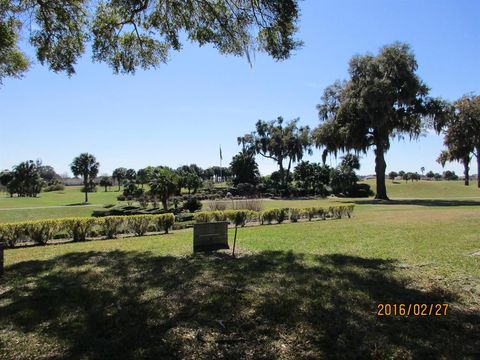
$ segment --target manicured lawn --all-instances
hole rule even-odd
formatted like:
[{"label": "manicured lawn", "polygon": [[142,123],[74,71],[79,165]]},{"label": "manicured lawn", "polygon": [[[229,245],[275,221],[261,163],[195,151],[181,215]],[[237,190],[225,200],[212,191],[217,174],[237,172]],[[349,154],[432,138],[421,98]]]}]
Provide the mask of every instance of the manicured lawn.
[{"label": "manicured lawn", "polygon": [[[435,204],[356,205],[355,218],[240,228],[238,232],[240,257],[234,261],[226,256],[191,255],[192,230],[177,231],[172,234],[7,250],[5,255],[6,271],[0,287],[0,358],[11,359],[49,358],[187,358],[191,359],[326,358],[478,358],[480,345],[480,256],[471,255],[480,251],[480,206],[435,205]],[[447,317],[376,317],[378,303],[449,303]]]},{"label": "manicured lawn", "polygon": [[[393,199],[398,198],[452,198],[475,197],[480,201],[480,190],[477,186],[476,180],[471,180],[469,186],[465,186],[463,181],[427,181],[423,180],[411,182],[386,180],[388,196]],[[375,191],[375,180],[367,180],[365,182],[371,185],[373,191]]]},{"label": "manicured lawn", "polygon": [[[84,193],[80,192],[81,186],[66,186],[64,191],[44,192],[40,193],[37,197],[33,198],[26,197],[20,198],[11,198],[5,193],[0,193],[0,208],[14,208],[37,207],[41,207],[67,205],[71,206],[84,204]],[[89,193],[89,204],[100,205],[113,204],[117,203],[116,197],[122,192],[112,191],[104,192],[104,188],[98,188],[98,191],[93,193]],[[115,186],[112,190],[118,190]]]}]

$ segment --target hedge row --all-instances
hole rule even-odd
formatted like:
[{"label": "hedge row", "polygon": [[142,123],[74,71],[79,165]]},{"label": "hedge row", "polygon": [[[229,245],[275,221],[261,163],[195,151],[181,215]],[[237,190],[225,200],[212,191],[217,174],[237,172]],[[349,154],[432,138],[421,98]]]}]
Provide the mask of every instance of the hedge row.
[{"label": "hedge row", "polygon": [[300,219],[307,219],[310,221],[315,218],[319,218],[323,220],[327,218],[341,219],[342,217],[346,217],[350,218],[354,209],[354,205],[339,205],[341,206],[321,207],[297,208],[290,208],[270,209],[262,211],[242,210],[209,211],[199,212],[194,214],[194,218],[197,223],[201,223],[215,221],[228,221],[234,225],[243,226],[249,222],[258,222],[262,224],[271,224],[272,222],[281,223],[288,219],[292,222],[296,222]]},{"label": "hedge row", "polygon": [[38,244],[45,244],[49,241],[61,235],[74,241],[82,241],[91,236],[104,236],[109,239],[114,238],[119,234],[125,233],[127,234],[132,233],[138,236],[142,236],[148,231],[165,231],[166,234],[175,222],[175,216],[169,212],[168,214],[152,215],[118,216],[112,216],[100,218],[69,218],[33,221],[14,223],[0,224],[0,242],[4,242],[6,246],[13,247],[20,240],[30,240]]}]

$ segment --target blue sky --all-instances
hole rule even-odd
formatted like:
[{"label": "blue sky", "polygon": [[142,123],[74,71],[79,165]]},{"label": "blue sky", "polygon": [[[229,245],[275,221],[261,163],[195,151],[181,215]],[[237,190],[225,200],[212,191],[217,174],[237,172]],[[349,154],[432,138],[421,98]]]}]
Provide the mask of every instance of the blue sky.
[{"label": "blue sky", "polygon": [[[172,54],[169,63],[155,70],[138,71],[135,76],[114,74],[105,64],[91,63],[89,53],[78,63],[76,75],[71,78],[50,72],[39,64],[35,64],[22,80],[6,80],[0,91],[0,134],[1,138],[0,169],[9,168],[23,160],[40,158],[61,173],[68,171],[72,159],[81,152],[92,152],[101,164],[101,173],[107,173],[120,166],[137,169],[149,165],[165,165],[176,167],[183,164],[196,163],[203,167],[219,164],[219,144],[223,149],[224,165],[238,152],[236,137],[253,130],[257,119],[271,120],[280,115],[287,119],[300,117],[300,123],[314,127],[319,124],[315,107],[325,87],[334,81],[347,77],[348,61],[354,54],[375,53],[381,46],[397,41],[407,41],[416,53],[420,76],[431,88],[431,94],[453,100],[468,92],[480,93],[480,28],[478,21],[480,2],[475,0],[403,1],[399,0],[333,1],[306,0],[301,2],[300,30],[298,36],[306,44],[287,61],[276,62],[264,54],[257,54],[251,68],[246,59],[220,55],[214,49],[185,43],[182,52]],[[434,161],[442,149],[442,138],[430,133],[416,142],[394,141],[386,157],[388,170],[420,171],[420,166],[440,172],[443,168]],[[375,173],[372,152],[362,157],[360,174]],[[274,162],[258,157],[261,173],[266,174],[276,169]],[[462,174],[462,166],[450,163],[446,168]],[[320,162],[320,152],[316,151],[307,160]],[[329,161],[334,166],[337,162],[333,157]]]}]

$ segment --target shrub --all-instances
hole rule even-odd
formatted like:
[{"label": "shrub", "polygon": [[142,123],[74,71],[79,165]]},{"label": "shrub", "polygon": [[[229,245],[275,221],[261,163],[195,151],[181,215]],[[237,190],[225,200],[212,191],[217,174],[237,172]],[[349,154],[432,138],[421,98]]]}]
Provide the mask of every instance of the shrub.
[{"label": "shrub", "polygon": [[194,220],[198,223],[204,223],[209,222],[212,220],[213,216],[212,212],[199,212],[194,214]]},{"label": "shrub", "polygon": [[89,236],[93,228],[96,223],[96,218],[71,218],[69,219],[65,219],[63,220],[68,233],[73,239],[73,241],[82,241],[86,240],[87,236]]},{"label": "shrub", "polygon": [[103,235],[108,239],[112,239],[116,237],[120,232],[120,229],[125,222],[126,218],[122,216],[109,216],[98,220],[98,226],[99,224],[101,230],[101,234]]},{"label": "shrub", "polygon": [[4,244],[9,247],[14,247],[18,240],[24,235],[25,231],[25,227],[21,224],[10,223],[0,224],[0,242],[6,243]]},{"label": "shrub", "polygon": [[122,194],[121,194],[117,196],[117,200],[120,201],[124,201],[126,200],[126,196]]},{"label": "shrub", "polygon": [[54,184],[48,185],[42,189],[45,192],[60,191],[65,189],[65,185],[62,183],[56,183]]},{"label": "shrub", "polygon": [[281,209],[275,209],[277,210],[275,216],[275,218],[278,224],[281,224],[284,220],[288,218],[289,210],[288,208],[283,208]]},{"label": "shrub", "polygon": [[25,230],[28,237],[36,243],[44,245],[50,240],[54,238],[55,234],[59,231],[62,223],[61,220],[41,220],[39,221],[34,221],[26,223]]},{"label": "shrub", "polygon": [[276,214],[278,209],[267,209],[269,210],[264,210],[261,214],[261,224],[263,224],[266,222],[269,224],[271,224],[273,220],[277,219],[276,218]]},{"label": "shrub", "polygon": [[183,203],[183,208],[193,213],[194,212],[200,210],[202,210],[201,209],[203,205],[201,201],[195,197],[191,197]]},{"label": "shrub", "polygon": [[290,211],[290,221],[293,222],[298,222],[298,221],[300,218],[302,213],[301,210],[296,208],[292,208]]},{"label": "shrub", "polygon": [[135,215],[128,217],[128,227],[130,231],[134,233],[138,236],[142,236],[148,231],[152,218],[150,215]]},{"label": "shrub", "polygon": [[167,213],[167,214],[156,215],[154,218],[154,222],[156,223],[156,227],[160,232],[160,230],[164,230],[167,235],[169,230],[172,227],[175,222],[175,215],[171,213]]},{"label": "shrub", "polygon": [[238,226],[245,226],[245,225],[248,220],[250,216],[250,211],[248,210],[231,210],[226,214],[228,219],[233,225]]}]

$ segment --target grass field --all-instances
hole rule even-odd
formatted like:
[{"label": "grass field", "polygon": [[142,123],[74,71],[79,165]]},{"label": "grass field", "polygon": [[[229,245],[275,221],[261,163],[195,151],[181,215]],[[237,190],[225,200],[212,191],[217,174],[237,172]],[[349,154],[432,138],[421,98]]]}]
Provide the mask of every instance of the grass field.
[{"label": "grass field", "polygon": [[[397,359],[413,358],[476,359],[480,354],[480,207],[452,190],[445,198],[462,198],[458,201],[412,200],[390,204],[357,204],[353,219],[324,221],[242,228],[237,232],[241,256],[234,261],[227,256],[191,255],[192,230],[177,231],[168,235],[152,236],[5,250],[6,271],[0,287],[0,359],[55,358],[93,359],[170,358],[207,359],[217,358],[246,359],[390,358]],[[377,317],[376,312],[379,303],[411,304],[420,303],[449,303],[447,316]]]},{"label": "grass field", "polygon": [[[83,204],[84,194],[80,192],[80,186],[69,186],[63,191],[42,193],[36,198],[11,198],[4,194],[0,194],[0,223],[7,222],[73,216],[90,216],[92,212],[106,205],[117,204],[117,196],[121,193],[116,191],[105,192],[99,188],[97,192],[89,194],[89,206]],[[390,198],[395,199],[435,199],[480,201],[480,191],[473,182],[469,187],[465,187],[462,181],[441,181],[397,182],[387,180],[387,187]],[[266,201],[262,204],[265,208],[278,207],[299,207],[328,205],[330,203],[340,201],[351,201],[351,199],[332,199],[328,198],[305,202],[304,200],[272,201]],[[368,182],[375,190],[375,181],[369,180]],[[354,201],[361,201],[361,199],[353,199]]]}]

